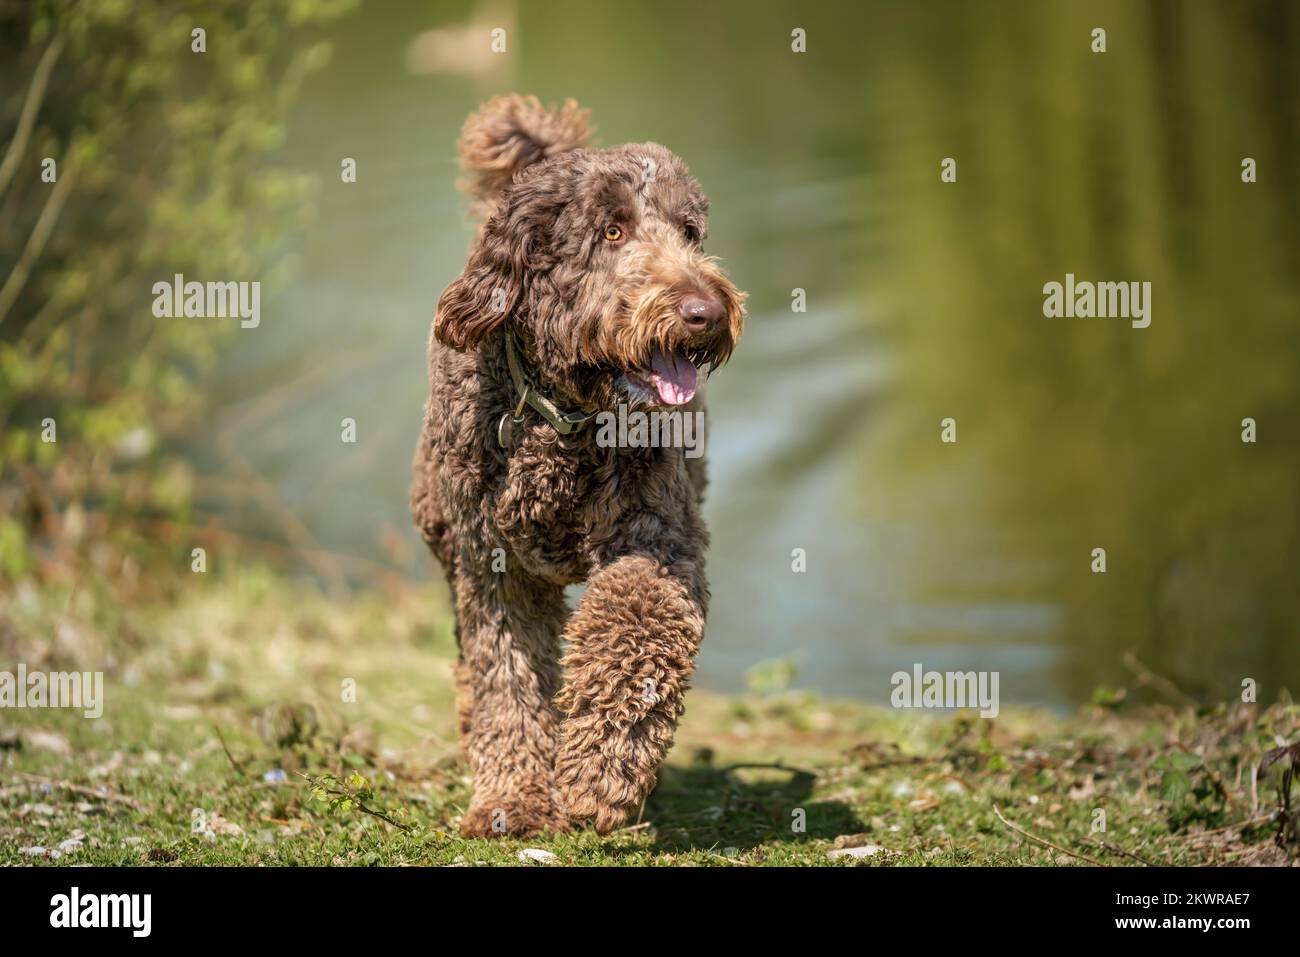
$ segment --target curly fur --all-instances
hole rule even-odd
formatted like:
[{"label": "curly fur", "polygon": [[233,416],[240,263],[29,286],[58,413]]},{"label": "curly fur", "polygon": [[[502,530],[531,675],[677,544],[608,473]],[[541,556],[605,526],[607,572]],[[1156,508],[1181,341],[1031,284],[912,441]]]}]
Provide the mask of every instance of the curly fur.
[{"label": "curly fur", "polygon": [[558,110],[545,110],[535,96],[506,95],[493,98],[466,119],[458,145],[462,168],[471,173],[471,177],[461,184],[463,189],[476,199],[476,210],[484,215],[491,210],[496,198],[519,170],[548,156],[573,150],[585,145],[593,132],[588,123],[589,111],[580,109],[575,101],[569,100]]},{"label": "curly fur", "polygon": [[[564,438],[531,410],[503,450],[495,427],[517,399],[505,356],[505,329],[520,342],[532,380],[566,410],[658,409],[658,399],[635,384],[656,349],[716,368],[728,359],[742,331],[744,298],[701,245],[707,231],[708,200],[679,157],[652,142],[590,150],[586,114],[570,101],[558,110],[542,110],[536,99],[513,96],[492,99],[466,122],[459,149],[485,220],[464,268],[439,299],[428,350],[431,386],[415,460],[411,502],[416,525],[445,571],[454,598],[461,659],[457,671],[460,740],[475,777],[475,793],[460,827],[467,836],[530,835],[589,821],[602,833],[617,827],[648,793],[671,742],[704,628],[708,599],[703,563],[708,537],[698,509],[705,482],[702,458],[688,459],[681,448],[610,448],[597,445],[592,427]],[[719,319],[702,329],[682,320],[691,297],[704,297],[719,306]],[[567,608],[562,589],[581,580],[588,586],[576,610]],[[617,243],[602,232],[612,223],[621,227]],[[685,410],[704,409],[698,394]]]}]

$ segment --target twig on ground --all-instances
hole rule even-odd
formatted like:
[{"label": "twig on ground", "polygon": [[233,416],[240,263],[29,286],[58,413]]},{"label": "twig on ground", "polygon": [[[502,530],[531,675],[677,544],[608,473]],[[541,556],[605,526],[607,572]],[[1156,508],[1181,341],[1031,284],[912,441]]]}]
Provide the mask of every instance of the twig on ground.
[{"label": "twig on ground", "polygon": [[1131,858],[1138,861],[1146,866],[1163,866],[1152,862],[1134,852],[1128,850],[1118,845],[1102,841],[1098,839],[1094,838],[1092,843],[1112,853]]},{"label": "twig on ground", "polygon": [[215,724],[213,726],[221,745],[223,751],[234,769],[238,774],[243,775],[247,773],[243,765],[235,759],[229,749],[219,726]]},{"label": "twig on ground", "polygon": [[746,861],[740,860],[736,857],[719,853],[715,851],[710,850],[706,852],[711,856],[716,858],[721,861],[733,866],[749,867],[753,865]]},{"label": "twig on ground", "polygon": [[993,807],[994,813],[1004,825],[1032,841],[1041,845],[1058,851],[1072,857],[1082,860],[1095,866],[1102,867],[1109,866],[1090,857],[1073,851],[1036,836],[1009,821],[1001,812],[996,803]]},{"label": "twig on ground", "polygon": [[1161,843],[1178,840],[1190,841],[1194,842],[1203,838],[1240,828],[1248,827],[1273,820],[1273,815],[1265,815],[1251,818],[1213,829],[1179,834],[1168,834],[1155,839]]}]

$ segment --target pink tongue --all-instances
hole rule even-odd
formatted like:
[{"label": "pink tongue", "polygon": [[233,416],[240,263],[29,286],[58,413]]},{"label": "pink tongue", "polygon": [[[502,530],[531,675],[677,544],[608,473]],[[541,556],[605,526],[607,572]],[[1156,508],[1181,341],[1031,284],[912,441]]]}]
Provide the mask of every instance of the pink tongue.
[{"label": "pink tongue", "polygon": [[651,366],[648,378],[656,389],[661,400],[667,405],[681,405],[690,401],[695,395],[697,384],[697,369],[689,360],[678,354],[669,355],[658,349],[651,358]]}]

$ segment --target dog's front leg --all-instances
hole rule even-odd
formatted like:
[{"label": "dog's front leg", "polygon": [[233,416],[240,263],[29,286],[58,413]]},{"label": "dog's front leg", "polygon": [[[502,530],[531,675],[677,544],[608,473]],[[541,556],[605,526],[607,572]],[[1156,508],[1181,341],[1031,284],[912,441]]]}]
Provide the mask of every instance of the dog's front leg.
[{"label": "dog's front leg", "polygon": [[567,830],[568,820],[554,805],[552,773],[558,715],[553,699],[559,686],[558,635],[567,611],[561,587],[531,579],[518,571],[474,577],[464,573],[471,566],[462,561],[457,569],[456,598],[463,661],[459,667],[462,723],[466,736],[462,743],[474,774],[474,794],[460,825],[464,836],[531,836],[547,829]]},{"label": "dog's front leg", "polygon": [[585,593],[567,628],[566,685],[559,702],[563,716],[555,765],[556,801],[572,820],[594,819],[596,830],[603,834],[617,828],[653,787],[658,769],[670,747],[704,627],[707,596],[701,564],[695,559],[676,559],[670,566],[640,552],[604,563],[590,576]]}]

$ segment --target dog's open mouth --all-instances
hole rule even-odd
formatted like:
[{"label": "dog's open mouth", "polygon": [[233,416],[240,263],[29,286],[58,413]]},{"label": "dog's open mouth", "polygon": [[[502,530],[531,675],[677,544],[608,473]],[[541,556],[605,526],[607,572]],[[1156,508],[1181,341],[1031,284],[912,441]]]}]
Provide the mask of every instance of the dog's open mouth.
[{"label": "dog's open mouth", "polygon": [[627,370],[626,377],[631,384],[657,396],[663,404],[673,406],[683,405],[691,401],[697,390],[698,368],[680,349],[669,353],[657,348],[650,356],[646,366]]}]

